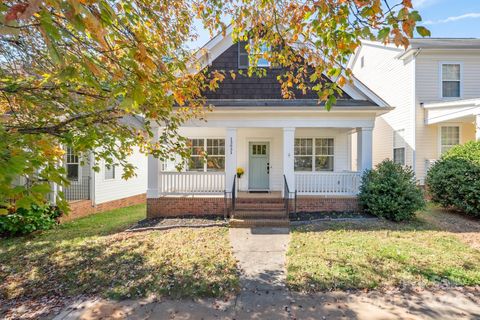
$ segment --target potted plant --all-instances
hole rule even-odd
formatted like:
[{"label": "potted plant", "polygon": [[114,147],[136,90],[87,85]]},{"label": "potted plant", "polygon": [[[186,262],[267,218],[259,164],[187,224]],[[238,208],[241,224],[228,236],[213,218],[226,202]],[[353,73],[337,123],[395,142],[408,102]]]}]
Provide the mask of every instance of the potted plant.
[{"label": "potted plant", "polygon": [[239,167],[236,172],[237,172],[237,178],[241,178],[245,172],[243,168]]}]

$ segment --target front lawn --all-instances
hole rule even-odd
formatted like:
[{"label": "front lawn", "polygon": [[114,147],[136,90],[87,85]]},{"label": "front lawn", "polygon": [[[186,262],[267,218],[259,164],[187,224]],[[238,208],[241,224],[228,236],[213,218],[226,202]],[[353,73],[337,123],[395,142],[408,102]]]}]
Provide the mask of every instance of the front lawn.
[{"label": "front lawn", "polygon": [[287,254],[288,264],[287,282],[292,289],[303,291],[313,291],[343,289],[368,289],[393,286],[427,286],[439,284],[470,286],[480,284],[480,251],[474,249],[464,242],[452,232],[428,222],[426,218],[434,216],[429,212],[425,212],[416,222],[404,223],[393,223],[385,221],[339,222],[326,222],[314,227],[297,228],[292,231],[290,247]]},{"label": "front lawn", "polygon": [[64,224],[55,229],[32,236],[0,240],[0,300],[9,301],[13,299],[36,299],[41,297],[56,296],[96,295],[116,298],[141,297],[152,293],[160,295],[178,297],[221,296],[235,290],[238,285],[236,263],[231,251],[226,228],[184,229],[130,233],[121,231],[145,217],[145,205],[140,205],[94,215]]}]

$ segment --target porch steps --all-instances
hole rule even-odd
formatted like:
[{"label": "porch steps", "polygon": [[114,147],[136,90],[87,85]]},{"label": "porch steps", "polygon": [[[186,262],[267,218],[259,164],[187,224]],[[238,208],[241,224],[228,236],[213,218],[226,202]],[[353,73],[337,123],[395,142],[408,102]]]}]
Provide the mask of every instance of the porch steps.
[{"label": "porch steps", "polygon": [[289,227],[290,223],[291,222],[287,219],[241,219],[232,218],[230,221],[229,226],[232,228],[241,228],[262,227]]},{"label": "porch steps", "polygon": [[236,205],[236,207],[235,211],[281,211],[285,211],[285,207],[283,203],[275,203],[271,204],[267,203],[263,204],[245,203],[241,203]]},{"label": "porch steps", "polygon": [[229,223],[230,227],[235,228],[268,227],[288,227],[290,223],[285,211],[285,205],[283,199],[279,198],[237,198],[235,209],[232,213],[232,216]]},{"label": "porch steps", "polygon": [[254,219],[252,220],[259,219],[282,219],[286,217],[285,211],[284,210],[278,211],[280,210],[255,211],[251,210],[245,211],[247,210],[239,210],[235,212],[234,217],[237,219]]}]

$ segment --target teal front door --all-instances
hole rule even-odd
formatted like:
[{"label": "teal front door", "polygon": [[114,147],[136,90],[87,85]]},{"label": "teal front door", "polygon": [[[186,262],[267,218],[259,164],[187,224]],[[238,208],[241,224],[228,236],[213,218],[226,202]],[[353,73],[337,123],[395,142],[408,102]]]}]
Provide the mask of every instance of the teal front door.
[{"label": "teal front door", "polygon": [[270,171],[269,156],[269,142],[250,142],[249,145],[249,190],[269,190],[269,175]]}]

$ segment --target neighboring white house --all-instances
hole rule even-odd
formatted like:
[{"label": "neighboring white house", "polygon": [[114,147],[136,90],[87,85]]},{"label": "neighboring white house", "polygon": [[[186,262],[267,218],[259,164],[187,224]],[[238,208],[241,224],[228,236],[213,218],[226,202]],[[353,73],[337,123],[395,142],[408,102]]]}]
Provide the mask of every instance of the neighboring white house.
[{"label": "neighboring white house", "polygon": [[420,182],[423,183],[428,167],[444,152],[455,145],[480,138],[480,39],[412,39],[409,47],[405,49],[370,41],[362,41],[362,45],[350,61],[349,66],[357,80],[366,85],[389,104],[395,106],[395,110],[377,118],[373,135],[373,160],[374,164],[388,158],[413,167]]},{"label": "neighboring white house", "polygon": [[118,166],[108,166],[103,160],[100,164],[100,169],[98,172],[94,171],[91,164],[93,160],[91,155],[79,155],[70,148],[67,147],[65,157],[65,166],[70,185],[62,190],[67,201],[89,200],[93,206],[112,201],[122,199],[141,194],[145,194],[147,183],[147,156],[139,152],[137,147],[130,157],[126,160],[138,168],[135,170],[136,176],[126,180],[122,178],[123,169]]},{"label": "neighboring white house", "polygon": [[[61,191],[64,193],[66,200],[70,202],[70,206],[72,210],[71,217],[114,208],[144,202],[144,196],[146,192],[148,171],[147,156],[139,152],[138,147],[134,147],[134,151],[126,160],[136,167],[135,176],[126,180],[122,178],[123,168],[119,166],[109,166],[102,160],[99,166],[100,170],[98,172],[93,170],[93,153],[85,154],[79,154],[69,147],[66,147],[63,165],[64,165],[67,172],[67,177],[71,184],[63,189],[54,185],[52,194],[50,199],[55,199],[55,194]],[[121,121],[127,121],[134,126],[140,127],[143,120],[139,117],[130,117],[128,120],[124,119]]]},{"label": "neighboring white house", "polygon": [[[182,173],[174,169],[180,160],[162,163],[152,157],[149,158],[149,175],[147,195],[148,217],[181,214],[219,214],[224,212],[224,192],[240,191],[239,198],[248,196],[246,192],[261,191],[285,196],[285,190],[298,194],[301,199],[310,196],[309,200],[299,202],[302,211],[343,210],[341,205],[322,208],[312,202],[312,197],[319,199],[354,199],[358,191],[361,171],[372,167],[372,132],[376,117],[393,109],[363,84],[345,86],[343,95],[339,97],[336,105],[329,111],[318,105],[316,93],[310,92],[305,95],[298,93],[295,100],[283,100],[277,77],[283,71],[278,68],[269,68],[268,62],[261,60],[258,65],[267,69],[266,76],[260,78],[237,75],[236,80],[227,76],[216,91],[205,93],[208,103],[215,107],[213,112],[208,112],[204,120],[191,120],[181,128],[180,133],[189,139],[193,158],[184,164]],[[245,50],[245,43],[233,43],[229,33],[214,38],[201,50],[206,68],[218,70],[240,70],[248,67],[248,54]],[[238,167],[245,169],[245,175],[239,179],[234,178]]]}]

